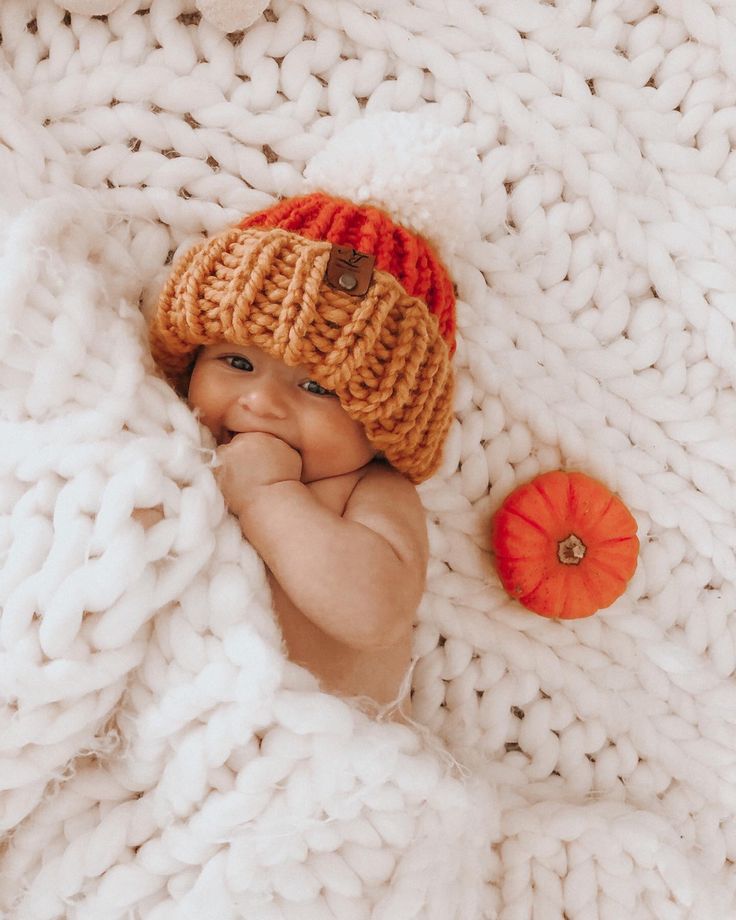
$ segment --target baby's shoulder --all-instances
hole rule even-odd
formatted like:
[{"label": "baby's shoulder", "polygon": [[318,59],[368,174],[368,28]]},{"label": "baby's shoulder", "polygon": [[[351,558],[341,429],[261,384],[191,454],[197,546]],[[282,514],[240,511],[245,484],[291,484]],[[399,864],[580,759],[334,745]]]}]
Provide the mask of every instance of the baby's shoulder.
[{"label": "baby's shoulder", "polygon": [[386,464],[378,462],[370,464],[355,486],[346,505],[343,517],[363,524],[389,538],[391,542],[409,543],[420,556],[426,555],[428,542],[425,512],[415,486],[403,475]]},{"label": "baby's shoulder", "polygon": [[379,500],[385,497],[392,499],[399,498],[421,509],[421,503],[416,488],[405,476],[383,461],[377,460],[372,462],[365,467],[356,483],[350,499],[358,498]]}]

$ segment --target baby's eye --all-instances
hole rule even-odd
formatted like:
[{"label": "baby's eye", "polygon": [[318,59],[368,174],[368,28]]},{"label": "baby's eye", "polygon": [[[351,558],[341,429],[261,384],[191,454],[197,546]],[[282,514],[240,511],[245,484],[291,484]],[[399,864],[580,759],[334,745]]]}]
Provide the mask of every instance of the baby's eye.
[{"label": "baby's eye", "polygon": [[[245,357],[241,355],[228,355],[223,357],[223,359],[229,366],[239,370],[252,371],[253,367],[252,363]],[[230,364],[231,360],[233,362],[241,362],[243,366],[238,366],[236,363]]]},{"label": "baby's eye", "polygon": [[334,391],[331,391],[323,387],[315,381],[311,380],[307,380],[301,385],[306,391],[318,396],[333,396],[335,395]]}]

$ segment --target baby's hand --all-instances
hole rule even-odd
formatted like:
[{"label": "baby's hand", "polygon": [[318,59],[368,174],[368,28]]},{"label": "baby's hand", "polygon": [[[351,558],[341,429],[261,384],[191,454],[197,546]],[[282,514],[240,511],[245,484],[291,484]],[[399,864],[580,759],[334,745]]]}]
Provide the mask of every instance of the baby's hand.
[{"label": "baby's hand", "polygon": [[282,440],[272,435],[259,432],[237,434],[230,443],[218,447],[216,452],[221,465],[215,469],[215,475],[228,507],[236,515],[240,513],[258,488],[287,480],[300,480],[302,468],[301,455]]}]

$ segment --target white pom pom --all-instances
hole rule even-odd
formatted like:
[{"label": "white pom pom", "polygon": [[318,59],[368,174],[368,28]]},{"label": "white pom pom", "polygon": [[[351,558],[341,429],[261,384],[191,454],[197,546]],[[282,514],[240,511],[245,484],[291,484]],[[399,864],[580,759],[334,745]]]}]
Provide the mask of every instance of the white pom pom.
[{"label": "white pom pom", "polygon": [[248,28],[259,19],[271,0],[197,0],[197,7],[207,21],[226,32]]},{"label": "white pom pom", "polygon": [[356,120],[333,136],[321,151],[310,160],[304,172],[309,191],[319,190],[363,204],[370,204],[383,208],[399,223],[421,234],[434,243],[442,257],[447,258],[462,248],[463,241],[477,237],[481,199],[481,165],[466,130],[446,126],[415,113],[381,112]]}]

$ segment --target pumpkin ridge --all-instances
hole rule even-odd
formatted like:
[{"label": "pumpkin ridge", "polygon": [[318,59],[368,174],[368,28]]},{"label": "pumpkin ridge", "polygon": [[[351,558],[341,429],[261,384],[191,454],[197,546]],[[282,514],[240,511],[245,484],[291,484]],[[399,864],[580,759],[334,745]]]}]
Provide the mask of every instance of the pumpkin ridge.
[{"label": "pumpkin ridge", "polygon": [[523,562],[537,564],[542,564],[547,560],[548,556],[547,552],[528,555],[511,555],[508,551],[501,554],[495,553],[497,559],[510,563]]},{"label": "pumpkin ridge", "polygon": [[531,588],[525,591],[523,595],[516,595],[519,601],[523,603],[528,597],[536,592],[545,580],[546,576],[544,573],[540,578],[538,582]]},{"label": "pumpkin ridge", "polygon": [[613,537],[601,540],[596,540],[595,543],[596,546],[600,546],[609,544],[620,543],[632,540],[635,535],[630,535],[626,536],[618,537]]},{"label": "pumpkin ridge", "polygon": [[571,613],[568,618],[573,619],[578,619],[590,615],[595,609],[597,605],[592,599],[596,594],[596,587],[589,570],[579,572],[583,587],[579,591],[579,605],[574,613]]},{"label": "pumpkin ridge", "polygon": [[535,521],[513,508],[508,508],[507,513],[520,519],[537,530],[545,536],[548,536],[548,531]]},{"label": "pumpkin ridge", "polygon": [[567,506],[572,509],[572,517],[573,521],[579,520],[577,493],[576,489],[574,485],[572,476],[567,478]]},{"label": "pumpkin ridge", "polygon": [[[555,619],[564,620],[577,620],[580,601],[580,589],[575,587],[577,581],[579,577],[578,573],[571,570],[563,573],[563,583],[560,593],[560,598]],[[585,585],[585,580],[583,577],[583,582]]]},{"label": "pumpkin ridge", "polygon": [[[592,532],[595,533],[600,528],[606,529],[609,526],[606,520],[606,517],[617,502],[616,496],[611,495],[606,506],[597,516],[597,518],[592,527]],[[596,540],[596,542],[604,542],[600,541]]]},{"label": "pumpkin ridge", "polygon": [[603,561],[592,556],[589,560],[589,568],[594,567],[604,572],[616,581],[626,584],[626,580],[622,576]]},{"label": "pumpkin ridge", "polygon": [[600,518],[603,519],[608,513],[616,501],[616,497],[613,495],[611,495],[608,503],[605,509],[601,513]]},{"label": "pumpkin ridge", "polygon": [[537,491],[544,501],[554,518],[559,515],[559,509],[556,508],[552,501],[546,493],[541,487],[537,481],[531,483],[533,488]]}]

